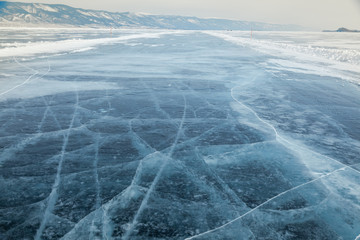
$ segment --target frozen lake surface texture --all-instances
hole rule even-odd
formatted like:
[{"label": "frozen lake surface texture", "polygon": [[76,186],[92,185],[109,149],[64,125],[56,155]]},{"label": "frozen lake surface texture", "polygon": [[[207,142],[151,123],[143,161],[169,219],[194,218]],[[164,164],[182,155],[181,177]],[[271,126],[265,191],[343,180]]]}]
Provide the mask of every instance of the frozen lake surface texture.
[{"label": "frozen lake surface texture", "polygon": [[360,34],[322,33],[255,32],[250,37],[250,32],[216,31],[112,30],[76,29],[10,29],[2,28],[0,37],[0,239],[255,239],[360,239]]}]

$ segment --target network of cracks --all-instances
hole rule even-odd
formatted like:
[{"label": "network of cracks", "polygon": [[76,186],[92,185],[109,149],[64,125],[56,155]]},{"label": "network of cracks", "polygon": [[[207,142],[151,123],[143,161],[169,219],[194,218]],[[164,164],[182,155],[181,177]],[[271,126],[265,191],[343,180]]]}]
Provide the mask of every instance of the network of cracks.
[{"label": "network of cracks", "polygon": [[[171,79],[156,83],[150,79],[138,79],[132,86],[138,86],[136,90],[76,91],[24,100],[10,100],[2,102],[1,131],[1,188],[1,234],[4,239],[28,238],[43,239],[111,239],[176,239],[193,238],[232,239],[236,238],[259,239],[334,239],[338,236],[321,217],[329,213],[327,208],[341,200],[339,196],[328,198],[335,193],[324,187],[322,181],[315,181],[299,158],[292,152],[284,147],[274,134],[263,132],[237,120],[242,116],[230,107],[227,90],[222,84],[205,82],[190,82]],[[347,221],[356,220],[349,211]],[[282,197],[267,201],[278,194]],[[332,175],[340,175],[340,170]],[[304,184],[300,189],[295,187]]]}]

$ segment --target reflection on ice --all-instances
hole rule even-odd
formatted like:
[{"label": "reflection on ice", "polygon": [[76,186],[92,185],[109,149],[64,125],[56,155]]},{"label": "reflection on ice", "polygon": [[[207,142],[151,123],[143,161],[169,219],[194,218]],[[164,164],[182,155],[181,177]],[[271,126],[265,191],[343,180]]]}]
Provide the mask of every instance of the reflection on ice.
[{"label": "reflection on ice", "polygon": [[[358,86],[340,81],[339,78],[326,78],[314,73],[280,70],[274,73],[272,64],[281,59],[268,53],[260,53],[200,32],[158,34],[154,39],[145,34],[109,45],[99,45],[91,50],[30,60],[6,59],[2,62],[7,69],[0,76],[1,85],[0,110],[0,187],[3,191],[0,197],[0,238],[5,239],[215,239],[356,239],[360,232],[360,164],[359,91]],[[88,39],[96,41],[97,34],[88,32]],[[85,32],[82,40],[87,41]]]}]

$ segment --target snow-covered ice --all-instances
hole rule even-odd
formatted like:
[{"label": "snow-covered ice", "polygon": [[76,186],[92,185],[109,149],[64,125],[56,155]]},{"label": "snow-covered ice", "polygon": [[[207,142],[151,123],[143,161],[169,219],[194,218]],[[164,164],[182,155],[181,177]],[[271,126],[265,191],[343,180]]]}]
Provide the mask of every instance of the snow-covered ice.
[{"label": "snow-covered ice", "polygon": [[360,60],[359,34],[335,33],[248,32],[226,31],[103,30],[95,29],[19,29],[1,28],[0,44],[0,239],[346,239],[354,240],[360,237]]}]

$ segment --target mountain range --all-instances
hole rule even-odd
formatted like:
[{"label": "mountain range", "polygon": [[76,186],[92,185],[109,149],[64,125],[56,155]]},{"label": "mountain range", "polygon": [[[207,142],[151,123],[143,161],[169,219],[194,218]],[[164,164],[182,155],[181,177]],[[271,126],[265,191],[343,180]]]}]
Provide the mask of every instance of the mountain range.
[{"label": "mountain range", "polygon": [[155,15],[138,13],[124,12],[114,12],[76,8],[60,4],[49,4],[27,3],[0,1],[0,27],[70,27],[125,28],[143,28],[166,29],[203,30],[257,30],[280,31],[290,31],[303,30],[302,27],[295,25],[284,25],[255,22],[222,19],[210,18],[202,18],[182,16],[166,15]]}]

